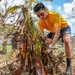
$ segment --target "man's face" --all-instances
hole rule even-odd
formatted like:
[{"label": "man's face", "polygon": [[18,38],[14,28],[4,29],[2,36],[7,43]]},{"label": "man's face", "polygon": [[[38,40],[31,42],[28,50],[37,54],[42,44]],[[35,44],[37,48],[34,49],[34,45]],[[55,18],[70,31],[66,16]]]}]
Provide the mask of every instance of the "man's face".
[{"label": "man's face", "polygon": [[40,19],[45,20],[47,18],[48,14],[47,10],[44,10],[40,9],[39,11],[35,13]]}]

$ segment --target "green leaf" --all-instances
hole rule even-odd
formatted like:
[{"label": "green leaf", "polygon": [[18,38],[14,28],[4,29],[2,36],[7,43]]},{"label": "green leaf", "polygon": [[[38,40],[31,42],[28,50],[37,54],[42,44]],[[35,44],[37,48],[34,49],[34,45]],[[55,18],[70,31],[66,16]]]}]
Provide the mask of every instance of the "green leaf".
[{"label": "green leaf", "polygon": [[35,2],[33,3],[38,3],[38,0],[32,0]]},{"label": "green leaf", "polygon": [[6,12],[9,13],[14,11],[22,7],[20,6],[13,6],[15,7],[8,8]]}]

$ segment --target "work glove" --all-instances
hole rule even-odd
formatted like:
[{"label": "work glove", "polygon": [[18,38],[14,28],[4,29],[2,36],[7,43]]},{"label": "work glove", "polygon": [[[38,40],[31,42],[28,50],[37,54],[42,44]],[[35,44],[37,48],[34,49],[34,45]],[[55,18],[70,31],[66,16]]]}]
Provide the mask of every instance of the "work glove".
[{"label": "work glove", "polygon": [[46,51],[46,53],[50,53],[52,49],[56,48],[54,46],[53,47],[51,43],[48,47],[49,47]]},{"label": "work glove", "polygon": [[54,45],[53,47],[51,43],[49,46],[50,49],[54,49],[55,47]]}]

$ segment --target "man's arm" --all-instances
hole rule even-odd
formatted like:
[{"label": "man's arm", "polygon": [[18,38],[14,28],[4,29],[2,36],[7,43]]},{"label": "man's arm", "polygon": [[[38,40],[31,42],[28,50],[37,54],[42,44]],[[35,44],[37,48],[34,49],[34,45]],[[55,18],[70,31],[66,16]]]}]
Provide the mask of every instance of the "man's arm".
[{"label": "man's arm", "polygon": [[40,34],[43,39],[44,39],[45,35],[44,37],[44,31],[40,31]]},{"label": "man's arm", "polygon": [[55,33],[54,37],[52,41],[52,46],[54,46],[58,39],[60,35],[60,26],[56,28],[55,29]]}]

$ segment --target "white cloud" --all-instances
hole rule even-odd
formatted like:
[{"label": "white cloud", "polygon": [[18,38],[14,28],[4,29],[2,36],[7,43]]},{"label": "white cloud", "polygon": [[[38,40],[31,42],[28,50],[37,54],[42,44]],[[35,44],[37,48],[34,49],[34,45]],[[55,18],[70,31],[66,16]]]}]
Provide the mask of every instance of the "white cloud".
[{"label": "white cloud", "polygon": [[72,1],[75,2],[75,0]]},{"label": "white cloud", "polygon": [[70,14],[72,10],[72,8],[75,6],[71,3],[67,3],[63,5],[64,7],[64,12],[68,14]]},{"label": "white cloud", "polygon": [[14,0],[13,4],[16,5],[20,5],[24,4],[24,0],[21,0],[17,1],[19,0]]},{"label": "white cloud", "polygon": [[44,5],[50,10],[54,9],[53,8],[53,5],[52,7],[51,2],[47,1],[49,2],[44,2]]},{"label": "white cloud", "polygon": [[53,6],[52,8],[52,5],[47,5],[46,7],[50,10],[52,10]]},{"label": "white cloud", "polygon": [[25,1],[23,0],[18,0],[20,1],[14,0],[9,0],[5,1],[7,0],[3,0],[0,2],[0,6],[2,6],[6,3],[5,2],[7,3],[7,9],[9,6],[22,5],[23,5]]},{"label": "white cloud", "polygon": [[57,10],[60,11],[62,10],[60,5],[59,7],[58,5]]},{"label": "white cloud", "polygon": [[18,0],[20,1],[14,0],[9,0],[8,3],[8,4],[13,6],[16,5],[20,5],[24,4],[24,0]]},{"label": "white cloud", "polygon": [[66,19],[67,20],[69,25],[70,25],[72,33],[75,33],[75,28],[74,24],[75,22],[75,17],[74,12],[75,14],[75,9],[73,12],[73,8],[75,8],[75,0],[72,1],[74,2],[70,3],[67,3],[63,5],[64,9],[63,11],[64,11],[63,15]]}]

